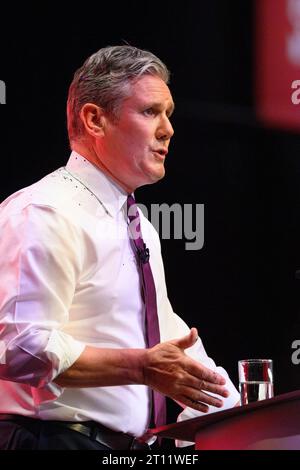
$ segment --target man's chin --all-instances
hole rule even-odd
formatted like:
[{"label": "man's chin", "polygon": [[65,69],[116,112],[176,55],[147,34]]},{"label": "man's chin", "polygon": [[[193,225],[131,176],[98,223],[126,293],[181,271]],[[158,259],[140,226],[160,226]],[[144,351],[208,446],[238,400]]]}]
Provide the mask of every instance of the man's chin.
[{"label": "man's chin", "polygon": [[165,174],[165,169],[163,164],[159,164],[161,165],[157,165],[150,167],[144,168],[143,171],[144,176],[143,181],[139,186],[147,185],[149,184],[153,184],[164,178]]},{"label": "man's chin", "polygon": [[151,178],[151,183],[153,183],[157,182],[163,178],[164,178],[165,174],[165,169],[162,165],[162,168],[159,169],[159,171],[152,172],[150,176]]}]

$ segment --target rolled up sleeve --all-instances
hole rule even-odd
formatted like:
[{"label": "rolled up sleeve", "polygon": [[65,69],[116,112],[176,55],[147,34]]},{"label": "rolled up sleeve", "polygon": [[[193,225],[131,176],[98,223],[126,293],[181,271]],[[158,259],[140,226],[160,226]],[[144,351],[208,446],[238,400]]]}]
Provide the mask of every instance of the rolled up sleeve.
[{"label": "rolled up sleeve", "polygon": [[0,379],[27,384],[33,387],[45,390],[45,397],[57,397],[63,390],[52,381],[74,363],[85,348],[85,344],[62,331],[69,320],[69,309],[71,305],[82,263],[82,247],[80,231],[52,207],[43,205],[29,204],[12,215],[4,210],[0,218],[0,277],[1,281],[0,290]]}]

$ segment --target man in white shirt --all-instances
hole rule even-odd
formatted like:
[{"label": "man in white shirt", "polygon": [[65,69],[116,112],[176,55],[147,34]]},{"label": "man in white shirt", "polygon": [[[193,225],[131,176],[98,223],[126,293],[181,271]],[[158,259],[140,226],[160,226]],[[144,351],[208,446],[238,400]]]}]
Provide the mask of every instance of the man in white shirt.
[{"label": "man in white shirt", "polygon": [[142,238],[150,252],[150,264],[155,286],[160,343],[147,348],[146,306],[143,279],[128,230],[127,200],[137,187],[159,181],[165,174],[164,164],[173,130],[170,120],[174,105],[168,85],[169,72],[163,63],[151,53],[129,46],[116,46],[101,49],[90,57],[75,74],[69,92],[67,111],[69,136],[72,153],[66,165],[29,187],[22,189],[5,200],[0,207],[0,395],[0,449],[116,449],[147,448],[140,437],[144,435],[151,421],[153,394],[159,392],[179,402],[185,409],[180,419],[234,406],[240,397],[224,369],[217,366],[207,355],[195,328],[190,329],[173,311],[168,300],[158,234],[139,210]]}]

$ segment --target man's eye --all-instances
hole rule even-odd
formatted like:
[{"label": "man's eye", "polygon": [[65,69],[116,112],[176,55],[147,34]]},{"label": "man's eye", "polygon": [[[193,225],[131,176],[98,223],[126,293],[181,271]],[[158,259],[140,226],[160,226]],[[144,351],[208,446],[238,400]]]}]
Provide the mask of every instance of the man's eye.
[{"label": "man's eye", "polygon": [[149,108],[145,110],[144,111],[143,113],[147,116],[151,116],[155,115],[155,112],[153,108]]}]

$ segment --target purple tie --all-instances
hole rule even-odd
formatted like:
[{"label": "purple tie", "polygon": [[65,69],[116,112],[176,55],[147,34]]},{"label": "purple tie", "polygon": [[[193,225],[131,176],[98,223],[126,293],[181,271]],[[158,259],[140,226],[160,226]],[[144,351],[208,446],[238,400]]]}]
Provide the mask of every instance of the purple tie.
[{"label": "purple tie", "polygon": [[[160,342],[160,336],[157,309],[155,285],[149,261],[150,253],[143,240],[140,227],[140,219],[135,200],[133,196],[129,195],[127,199],[127,212],[130,223],[129,225],[131,237],[133,241],[139,267],[141,272],[143,296],[145,304],[146,316],[146,328],[147,342],[149,349]],[[153,411],[154,426],[159,427],[166,423],[166,409],[165,396],[152,389]]]}]

